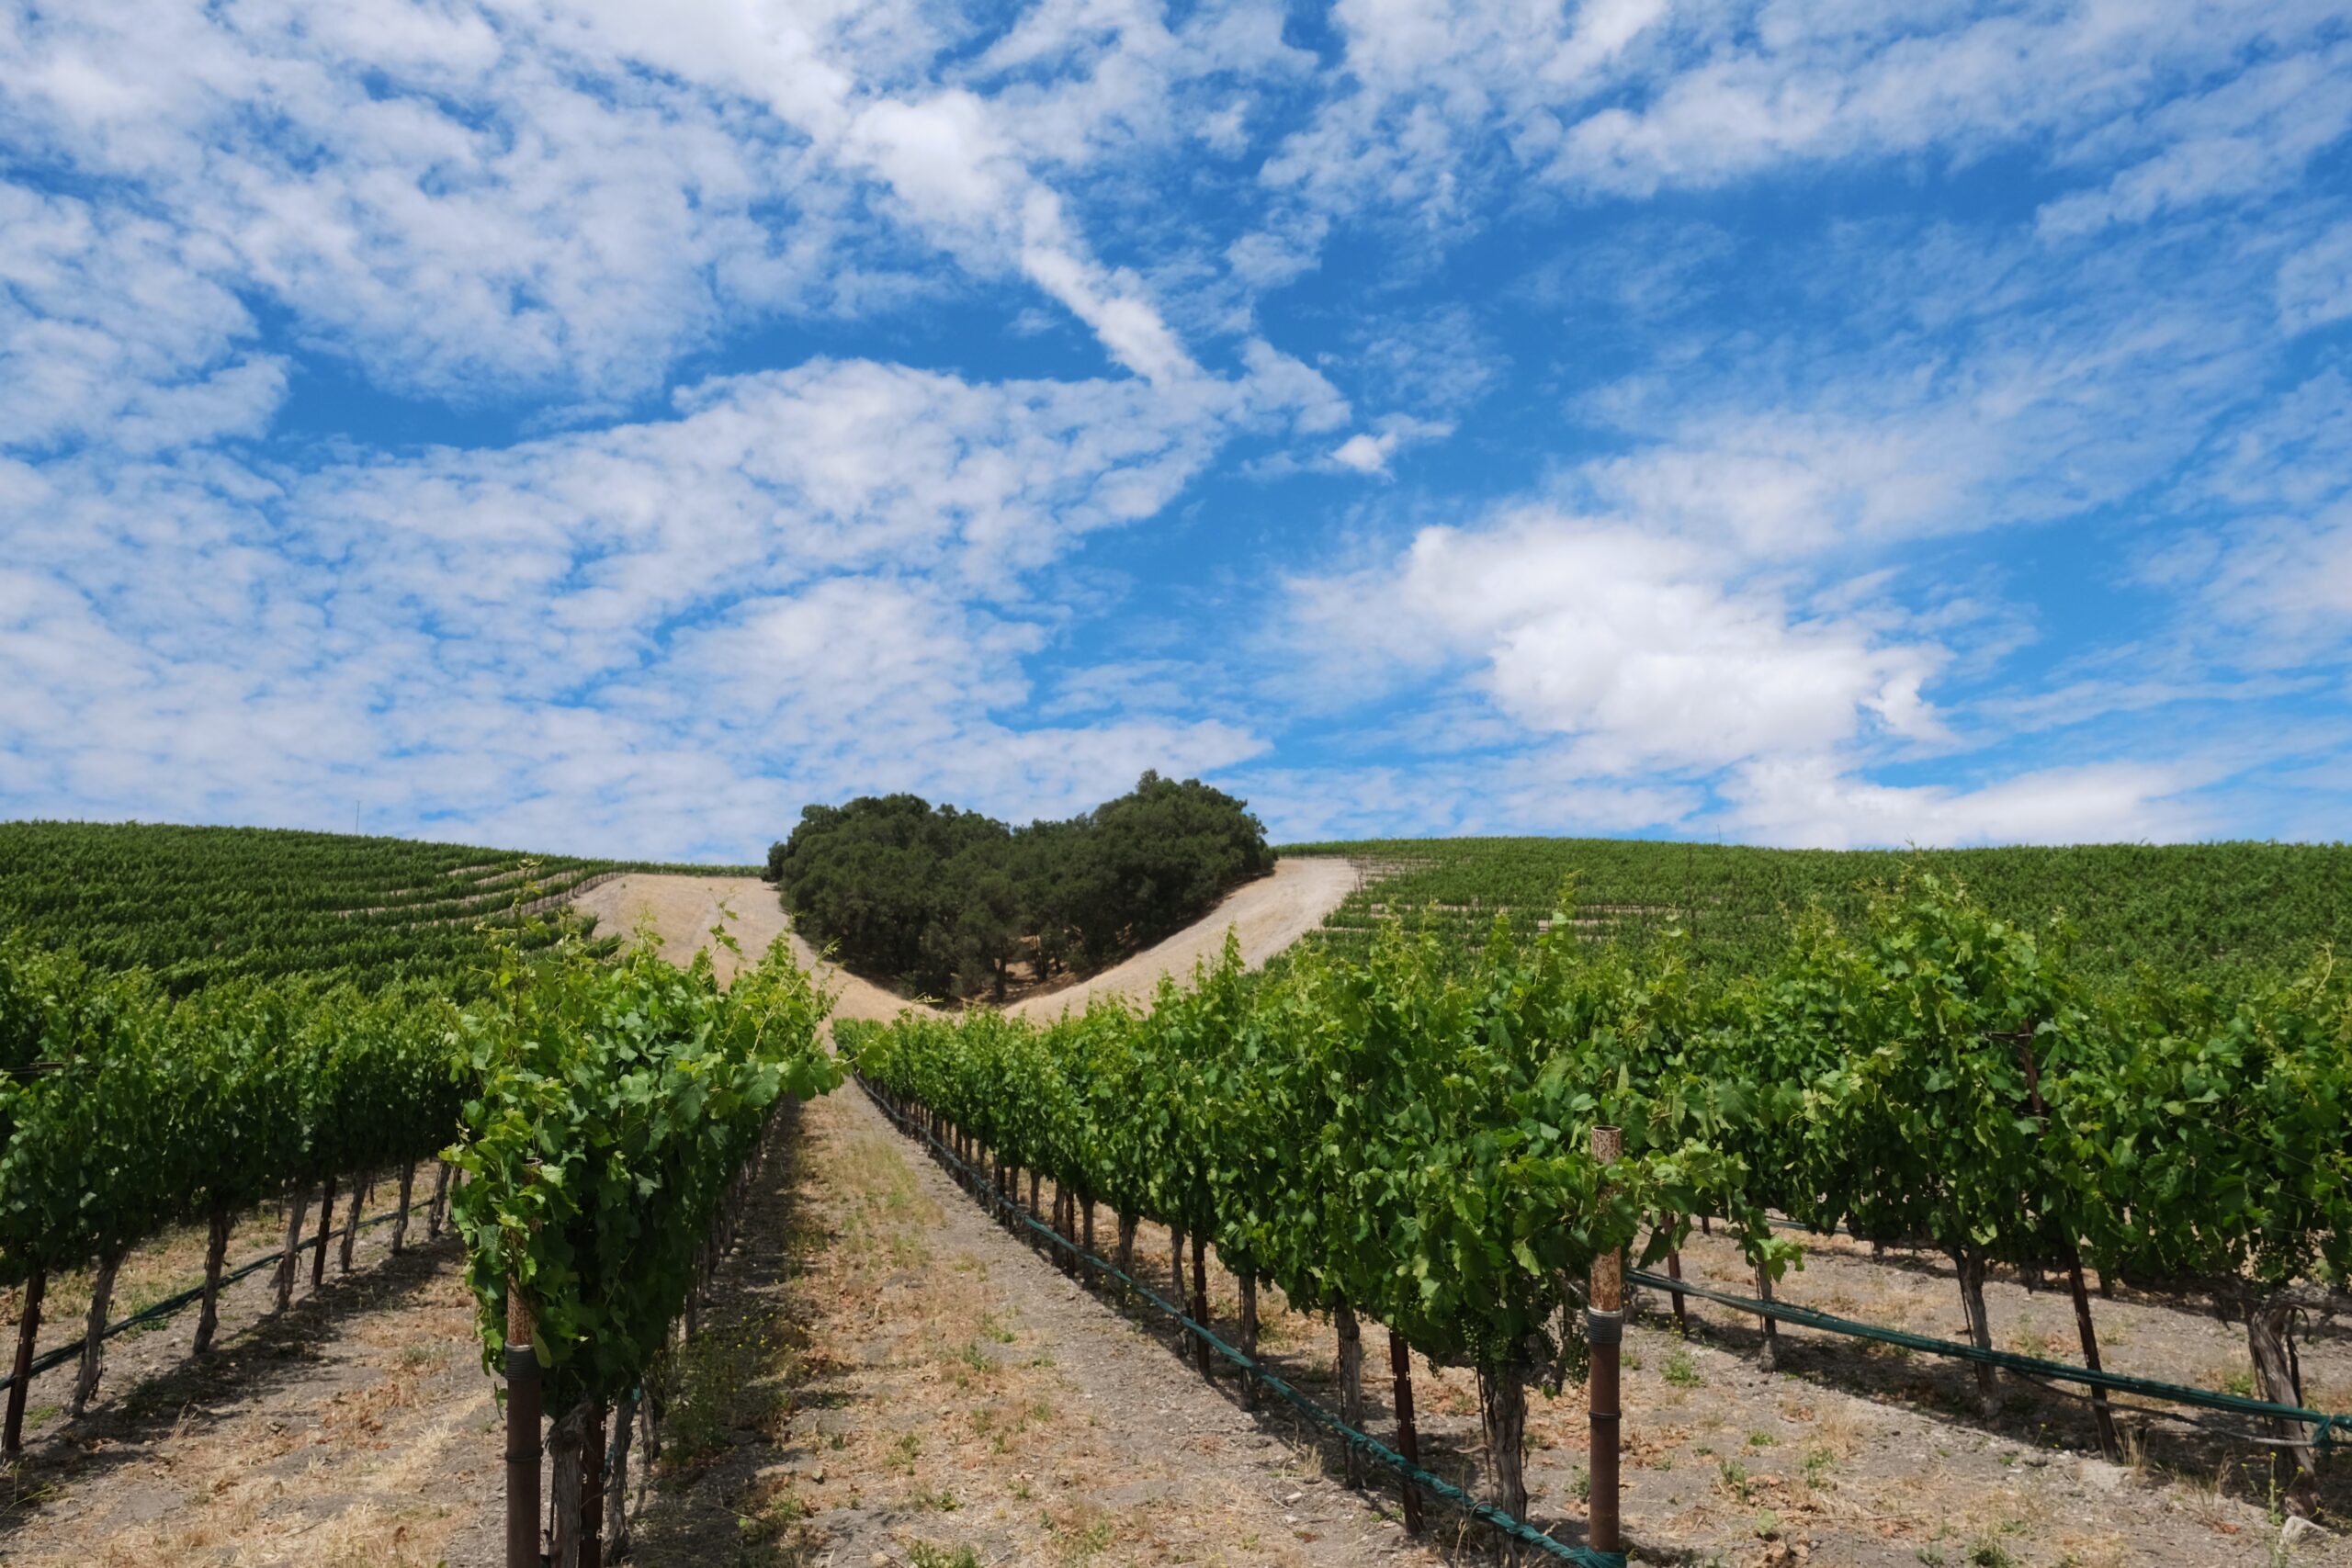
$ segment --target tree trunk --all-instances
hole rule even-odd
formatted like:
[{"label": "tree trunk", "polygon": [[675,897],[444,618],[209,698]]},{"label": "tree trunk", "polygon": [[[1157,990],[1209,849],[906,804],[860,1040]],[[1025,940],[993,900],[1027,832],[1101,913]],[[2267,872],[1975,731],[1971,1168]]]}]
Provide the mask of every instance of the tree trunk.
[{"label": "tree trunk", "polygon": [[1135,1269],[1135,1244],[1137,1229],[1137,1219],[1134,1214],[1122,1211],[1117,1213],[1117,1240],[1115,1249],[1115,1265],[1120,1273],[1132,1280]]},{"label": "tree trunk", "polygon": [[1096,1201],[1091,1195],[1085,1195],[1080,1200],[1082,1216],[1082,1227],[1080,1244],[1082,1256],[1086,1261],[1086,1276],[1091,1281],[1094,1272],[1092,1261],[1096,1242],[1095,1231]]},{"label": "tree trunk", "polygon": [[314,1291],[322,1285],[324,1265],[330,1237],[337,1183],[334,1178],[329,1177],[323,1184],[319,1226],[316,1236],[311,1272],[311,1283]]},{"label": "tree trunk", "polygon": [[210,1212],[204,1281],[198,1325],[192,1352],[200,1357],[209,1353],[218,1325],[218,1297],[231,1226],[231,1217],[225,1206],[216,1204]]},{"label": "tree trunk", "polygon": [[[1410,1350],[1403,1337],[1392,1329],[1388,1335],[1399,1453],[1408,1463],[1417,1469],[1420,1467],[1411,1380]],[[1401,1499],[1407,1534],[1417,1537],[1423,1531],[1420,1494],[1410,1477],[1402,1479]]]},{"label": "tree trunk", "polygon": [[339,1272],[346,1275],[351,1271],[356,1234],[363,1208],[372,1190],[372,1179],[368,1173],[363,1172],[355,1177],[352,1197],[342,1233],[339,1253]]},{"label": "tree trunk", "polygon": [[[1760,1316],[1762,1331],[1758,1358],[1758,1368],[1769,1374],[1777,1371],[1779,1350],[1777,1320],[1768,1316]],[[1773,1300],[1773,1282],[1769,1270],[1760,1264],[1755,1269],[1758,1299],[1767,1302]]]},{"label": "tree trunk", "polygon": [[[1205,1280],[1205,1240],[1204,1232],[1195,1231],[1191,1237],[1193,1269],[1193,1285],[1190,1315],[1204,1331],[1211,1324]],[[1197,1370],[1204,1378],[1213,1378],[1213,1362],[1209,1345],[1204,1334],[1193,1336],[1194,1356]]]},{"label": "tree trunk", "polygon": [[25,1287],[24,1303],[18,1327],[12,1381],[8,1392],[4,1429],[0,1429],[0,1452],[11,1460],[21,1455],[23,1420],[41,1318],[41,1305],[46,1285],[46,1270],[37,1266],[30,1270]]},{"label": "tree trunk", "polygon": [[582,1403],[552,1425],[545,1447],[552,1462],[549,1493],[548,1561],[551,1568],[580,1568],[582,1471],[582,1453],[586,1419],[586,1404]]},{"label": "tree trunk", "polygon": [[435,1189],[427,1217],[427,1235],[429,1240],[438,1238],[445,1220],[452,1170],[447,1162],[435,1160],[436,1171]]},{"label": "tree trunk", "polygon": [[605,1473],[606,1408],[601,1398],[591,1401],[582,1443],[582,1479],[580,1524],[582,1543],[579,1557],[581,1568],[603,1568],[603,1534],[606,1478]]},{"label": "tree trunk", "polygon": [[[1258,1284],[1255,1273],[1245,1269],[1238,1275],[1238,1335],[1240,1350],[1254,1363],[1258,1358]],[[1244,1374],[1241,1385],[1243,1404],[1248,1408],[1255,1408],[1258,1402],[1258,1378]]]},{"label": "tree trunk", "polygon": [[398,1192],[398,1208],[389,1246],[390,1252],[396,1257],[401,1252],[407,1232],[415,1175],[415,1162],[403,1164],[400,1176]]},{"label": "tree trunk", "polygon": [[299,1265],[299,1254],[303,1221],[307,1212],[308,1195],[306,1189],[299,1188],[289,1193],[288,1223],[280,1261],[275,1275],[277,1310],[282,1311],[288,1307]]},{"label": "tree trunk", "polygon": [[612,1451],[605,1477],[605,1501],[604,1540],[606,1559],[616,1563],[626,1559],[628,1550],[627,1488],[634,1426],[638,1415],[639,1396],[634,1391],[618,1401],[616,1411]]},{"label": "tree trunk", "polygon": [[[1671,1305],[1678,1334],[1687,1338],[1689,1334],[1687,1315],[1686,1298],[1682,1292],[1671,1292]],[[1669,1249],[1667,1258],[1668,1277],[1678,1282],[1683,1278],[1679,1249]]]},{"label": "tree trunk", "polygon": [[1040,1174],[1035,1168],[1032,1168],[1029,1173],[1029,1189],[1028,1206],[1030,1214],[1033,1219],[1040,1217]]},{"label": "tree trunk", "polygon": [[[1523,1471],[1526,1404],[1525,1385],[1518,1367],[1479,1371],[1478,1380],[1483,1435],[1493,1481],[1490,1504],[1515,1520],[1526,1520],[1528,1497]],[[1506,1548],[1505,1562],[1516,1562],[1519,1555],[1515,1548]]]},{"label": "tree trunk", "polygon": [[1170,1304],[1181,1313],[1183,1309],[1186,1296],[1183,1263],[1184,1236],[1182,1230],[1171,1224],[1170,1230],[1171,1280]]},{"label": "tree trunk", "polygon": [[[1360,1323],[1351,1304],[1341,1301],[1333,1309],[1337,1342],[1337,1375],[1340,1386],[1340,1415],[1343,1424],[1359,1432],[1364,1429],[1362,1335]],[[1345,1454],[1346,1481],[1351,1486],[1361,1486],[1363,1477],[1362,1454],[1353,1443],[1349,1443]]]},{"label": "tree trunk", "polygon": [[[2249,1348],[2265,1401],[2297,1406],[2301,1402],[2286,1340],[2295,1303],[2274,1293],[2267,1297],[2250,1297],[2245,1306]],[[2309,1435],[2302,1423],[2279,1418],[2272,1423],[2278,1438],[2297,1444],[2273,1450],[2274,1482],[2289,1511],[2306,1517],[2312,1516],[2317,1504],[2317,1471],[2313,1450],[2304,1441]]]},{"label": "tree trunk", "polygon": [[122,1254],[120,1249],[100,1256],[93,1288],[80,1366],[71,1402],[70,1415],[77,1420],[84,1413],[97,1386],[102,1371],[104,1339],[111,1297]]},{"label": "tree trunk", "polygon": [[[1982,1252],[1964,1247],[1951,1253],[1955,1267],[1971,1342],[1982,1350],[1993,1348],[1984,1292],[1987,1259]],[[1993,1417],[1999,1409],[1996,1370],[1985,1362],[1976,1362],[1975,1370],[1980,1408],[1984,1417]]]}]

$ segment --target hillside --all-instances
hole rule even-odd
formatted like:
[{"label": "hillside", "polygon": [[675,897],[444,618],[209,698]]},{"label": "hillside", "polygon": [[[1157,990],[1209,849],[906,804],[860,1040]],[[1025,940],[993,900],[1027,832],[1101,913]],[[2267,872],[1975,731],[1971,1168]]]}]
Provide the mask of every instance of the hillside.
[{"label": "hillside", "polygon": [[0,823],[0,923],[107,968],[149,967],[174,990],[185,991],[224,978],[311,975],[378,984],[397,976],[446,976],[477,964],[483,949],[480,928],[559,911],[595,882],[636,863],[389,838],[261,829],[21,821]]},{"label": "hillside", "polygon": [[2161,846],[2133,844],[1917,851],[1800,851],[1644,840],[1498,838],[1342,841],[1285,846],[1284,857],[1341,857],[1355,864],[1363,881],[1325,923],[1322,941],[1358,949],[1387,913],[1433,922],[1464,948],[1483,940],[1498,912],[1538,920],[1553,914],[1561,886],[1573,876],[1577,918],[1594,935],[1638,938],[1675,926],[1690,932],[1701,961],[1747,967],[1781,948],[1792,921],[1812,906],[1849,923],[1909,866],[1957,879],[1996,914],[2037,925],[2062,912],[2075,931],[2079,954],[2090,967],[2115,973],[2141,964],[2182,976],[2240,967],[2293,967],[2324,948],[2352,946],[2352,845],[2243,842]]}]

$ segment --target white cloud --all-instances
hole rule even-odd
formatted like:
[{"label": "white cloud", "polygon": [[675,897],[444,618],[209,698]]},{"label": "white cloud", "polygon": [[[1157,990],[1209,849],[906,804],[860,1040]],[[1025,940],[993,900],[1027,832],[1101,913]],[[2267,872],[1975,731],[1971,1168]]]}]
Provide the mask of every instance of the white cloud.
[{"label": "white cloud", "polygon": [[1862,781],[1826,756],[1763,760],[1741,768],[1724,790],[1730,801],[1722,821],[1745,841],[1792,847],[1839,848],[1912,844],[1933,847],[1989,843],[2048,843],[2178,841],[2209,832],[2213,823],[2199,807],[2177,797],[2208,779],[2204,773],[2142,763],[2109,763],[2024,773],[1982,787],[1890,786]]},{"label": "white cloud", "polygon": [[512,841],[643,852],[747,852],[807,799],[902,786],[1015,815],[1073,810],[1125,787],[1146,767],[1204,773],[1256,755],[1265,743],[1249,726],[1187,707],[1128,706],[1080,722],[1033,728],[1025,661],[1054,639],[1064,613],[1050,569],[1091,531],[1150,516],[1199,469],[1232,422],[1281,420],[1294,405],[1278,383],[1156,392],[1142,382],[969,384],[950,377],[854,361],[712,381],[682,395],[676,418],[543,439],[500,451],[371,455],[306,472],[260,471],[220,459],[0,466],[0,495],[15,503],[0,598],[0,682],[28,694],[0,718],[0,792],[16,810],[348,823],[355,800],[368,817]]},{"label": "white cloud", "polygon": [[[1999,148],[2034,145],[2091,182],[2077,200],[2052,209],[2057,229],[2139,218],[2188,203],[2274,189],[2345,130],[2352,59],[2332,35],[2340,14],[2324,0],[2173,0],[2127,6],[2061,2],[1982,12],[1952,6],[1781,5],[1763,0],[1671,9],[1652,0],[1532,9],[1499,0],[1347,0],[1336,8],[1351,82],[1264,166],[1267,182],[1329,213],[1404,213],[1431,240],[1472,232],[1484,187],[1533,176],[1579,193],[1645,197],[1665,187],[1710,187],[1785,167],[1934,153],[1964,164]],[[2183,85],[2196,89],[2159,109]]]},{"label": "white cloud", "polygon": [[1757,756],[1823,750],[1871,732],[1924,740],[1942,733],[1921,687],[1947,655],[1933,644],[1883,639],[1868,621],[1804,615],[1777,593],[1727,576],[1723,555],[1612,521],[1522,509],[1476,529],[1423,529],[1399,561],[1359,575],[1295,583],[1312,645],[1351,648],[1396,667],[1430,672],[1458,664],[1505,716],[1537,735],[1570,737],[1579,776],[1622,776],[1657,769],[1717,768]]},{"label": "white cloud", "polygon": [[1354,434],[1328,455],[1332,463],[1365,475],[1385,475],[1391,457],[1404,444],[1440,439],[1452,434],[1454,427],[1450,422],[1420,420],[1405,414],[1388,414],[1374,422],[1374,430]]}]

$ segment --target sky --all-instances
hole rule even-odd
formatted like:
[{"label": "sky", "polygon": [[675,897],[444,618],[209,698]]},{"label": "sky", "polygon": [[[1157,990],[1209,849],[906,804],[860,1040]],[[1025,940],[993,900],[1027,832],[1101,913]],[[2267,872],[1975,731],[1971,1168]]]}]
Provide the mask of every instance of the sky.
[{"label": "sky", "polygon": [[2352,17],[2341,2],[1462,0],[710,3],[0,3],[0,815],[359,829],[585,854],[756,860],[808,803],[905,789],[1018,821],[1081,811],[1156,768],[1244,795],[1277,840],[1521,831],[1806,845],[2346,838],[2352,817]]}]

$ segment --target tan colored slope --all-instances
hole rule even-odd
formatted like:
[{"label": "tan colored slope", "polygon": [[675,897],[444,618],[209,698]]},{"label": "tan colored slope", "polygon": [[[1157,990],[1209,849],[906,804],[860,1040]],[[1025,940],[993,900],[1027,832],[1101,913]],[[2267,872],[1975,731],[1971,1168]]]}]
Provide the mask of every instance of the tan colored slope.
[{"label": "tan colored slope", "polygon": [[1238,934],[1245,964],[1256,968],[1318,926],[1355,886],[1356,873],[1349,862],[1335,858],[1291,858],[1279,861],[1274,874],[1245,885],[1227,897],[1207,917],[1136,956],[1068,988],[1025,998],[1008,1010],[1040,1021],[1057,1018],[1067,1009],[1082,1009],[1090,998],[1114,994],[1135,998],[1149,997],[1164,974],[1187,978],[1197,964],[1216,959],[1230,929]]},{"label": "tan colored slope", "polygon": [[[710,942],[710,930],[724,919],[747,961],[755,962],[779,934],[788,937],[798,963],[816,971],[820,983],[837,995],[835,1017],[889,1020],[907,1005],[903,999],[832,964],[821,964],[805,941],[791,932],[775,887],[755,877],[628,874],[594,888],[574,901],[574,908],[597,916],[599,935],[650,936],[662,955],[679,963]],[[730,980],[741,964],[722,949],[714,962],[722,981]]]},{"label": "tan colored slope", "polygon": [[[837,993],[836,1017],[888,1020],[910,1004],[887,989],[818,960],[805,941],[791,932],[774,886],[752,877],[629,874],[589,890],[573,906],[598,918],[600,934],[648,935],[665,956],[680,962],[708,942],[710,929],[729,913],[728,926],[747,958],[755,959],[778,934],[789,935],[797,961],[817,969],[821,983]],[[1163,974],[1188,976],[1197,963],[1216,958],[1229,928],[1238,935],[1245,961],[1256,967],[1318,925],[1355,886],[1355,872],[1338,859],[1285,859],[1272,874],[1237,889],[1204,919],[1113,968],[1065,989],[1026,998],[1010,1010],[1039,1020],[1051,1019],[1099,994],[1148,998]],[[739,965],[733,955],[721,951],[717,961],[720,977],[729,980]]]}]

